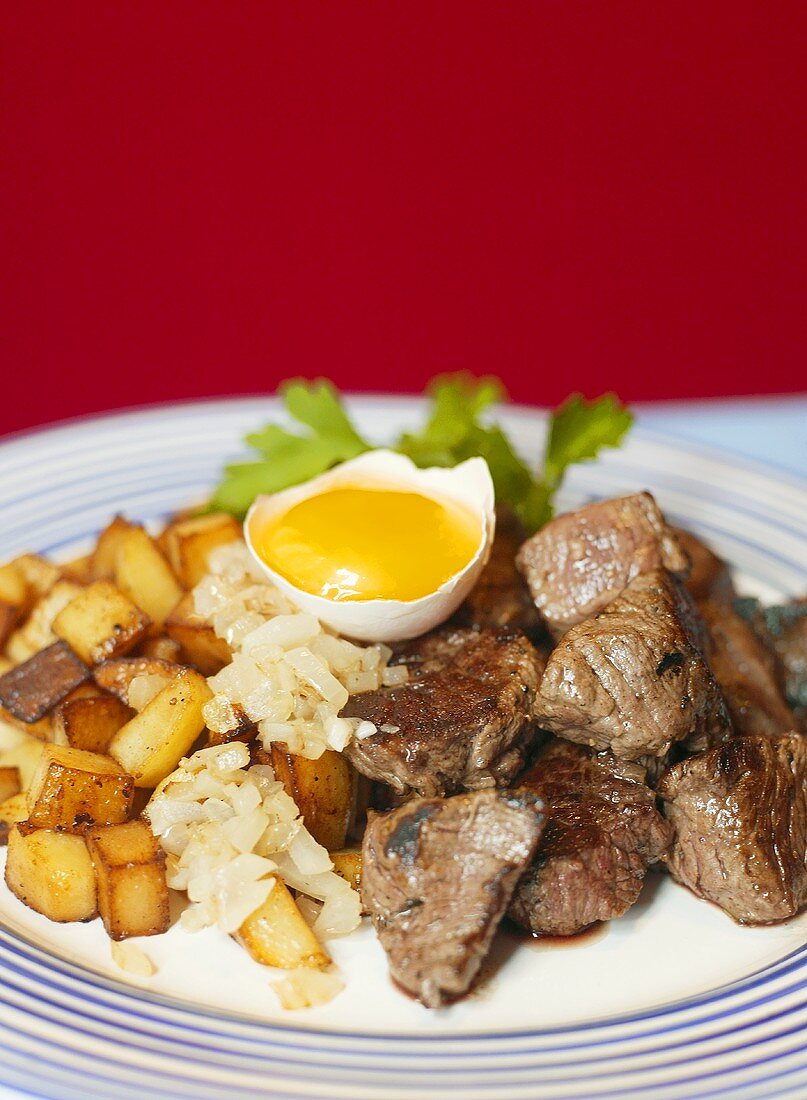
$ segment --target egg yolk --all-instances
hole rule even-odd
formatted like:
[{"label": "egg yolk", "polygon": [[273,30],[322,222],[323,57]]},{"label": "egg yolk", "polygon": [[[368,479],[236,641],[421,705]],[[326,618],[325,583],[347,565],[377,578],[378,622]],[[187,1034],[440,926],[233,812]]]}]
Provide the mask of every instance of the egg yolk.
[{"label": "egg yolk", "polygon": [[462,506],[404,490],[339,487],[305,499],[251,533],[254,549],[266,564],[302,591],[337,601],[383,599],[410,601],[432,593],[469,563],[479,547],[482,535],[481,521]]}]

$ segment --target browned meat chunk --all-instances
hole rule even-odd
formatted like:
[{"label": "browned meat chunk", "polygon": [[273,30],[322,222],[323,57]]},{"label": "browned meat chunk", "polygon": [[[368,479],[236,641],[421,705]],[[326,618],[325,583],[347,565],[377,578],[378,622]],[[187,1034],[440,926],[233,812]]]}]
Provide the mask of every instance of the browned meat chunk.
[{"label": "browned meat chunk", "polygon": [[517,557],[518,567],[526,578],[535,603],[555,636],[559,637],[572,626],[598,613],[620,593],[638,575],[663,567],[683,576],[689,570],[689,561],[650,493],[645,493],[594,503],[579,510],[554,519],[524,543]]},{"label": "browned meat chunk", "polygon": [[593,923],[622,916],[638,899],[648,866],[662,856],[672,839],[672,829],[655,807],[655,795],[642,780],[642,770],[631,763],[621,763],[609,754],[592,755],[570,742],[551,741],[527,774],[519,779],[519,786],[537,791],[546,803],[548,821],[535,859],[517,886],[509,910],[510,917],[534,934],[573,935]]},{"label": "browned meat chunk", "polygon": [[664,809],[677,834],[667,860],[673,876],[699,896],[716,903],[739,923],[758,924],[776,922],[796,914],[807,902],[807,740],[795,734],[775,738],[753,737],[734,738],[725,745],[678,763],[663,777],[658,790],[665,803]]},{"label": "browned meat chunk", "polygon": [[704,626],[683,587],[663,570],[638,575],[623,593],[595,617],[570,629],[549,657],[536,702],[536,715],[542,727],[598,751],[610,749],[617,757],[636,760],[644,756],[664,756],[676,742],[684,742],[696,752],[727,735],[728,720],[724,703],[713,676],[701,653]]},{"label": "browned meat chunk", "polygon": [[750,624],[734,611],[729,603],[707,600],[698,605],[710,632],[711,642],[708,653],[710,665],[724,696],[736,734],[774,736],[795,728],[795,717],[785,700],[779,685],[777,663],[773,655],[764,645]]},{"label": "browned meat chunk", "polygon": [[736,595],[730,572],[726,563],[714,553],[710,547],[690,532],[679,528],[672,528],[679,543],[685,551],[691,563],[691,570],[685,582],[686,588],[697,603],[708,598],[730,602]]},{"label": "browned meat chunk", "polygon": [[384,782],[400,793],[416,792],[427,797],[508,783],[523,766],[525,752],[534,738],[532,709],[544,662],[525,635],[507,628],[497,630],[444,629],[400,646],[392,662],[409,666],[410,678],[406,684],[352,696],[342,715],[367,719],[376,725],[378,732],[362,740],[354,740],[345,751],[354,767],[368,778]]},{"label": "browned meat chunk", "polygon": [[509,626],[521,630],[532,639],[541,639],[544,635],[543,624],[524,580],[516,566],[516,556],[525,538],[524,529],[515,514],[500,507],[497,511],[496,531],[489,560],[472,592],[458,610],[452,621],[458,625],[475,628],[498,628]]},{"label": "browned meat chunk", "polygon": [[779,663],[786,698],[792,707],[802,710],[807,707],[807,597],[801,597],[786,604],[764,608],[754,599],[742,599],[737,601],[736,608],[741,615],[750,621],[762,639],[775,655]]},{"label": "browned meat chunk", "polygon": [[529,791],[482,791],[444,799],[415,799],[390,813],[372,817],[364,835],[361,894],[364,908],[370,913],[387,956],[393,980],[428,1007],[438,1007],[465,994],[476,976],[520,876],[533,857],[543,827],[542,802]]},{"label": "browned meat chunk", "polygon": [[10,670],[0,678],[0,704],[18,719],[26,723],[34,723],[42,718],[76,688],[91,677],[90,669],[79,659],[66,642],[60,641],[40,651],[26,661]]}]

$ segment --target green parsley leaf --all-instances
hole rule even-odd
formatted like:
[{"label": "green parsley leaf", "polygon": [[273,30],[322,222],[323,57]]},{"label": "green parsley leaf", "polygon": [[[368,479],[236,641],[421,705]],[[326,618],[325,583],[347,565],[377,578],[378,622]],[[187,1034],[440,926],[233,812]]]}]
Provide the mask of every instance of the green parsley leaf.
[{"label": "green parsley leaf", "polygon": [[593,460],[603,447],[618,447],[633,423],[633,415],[612,392],[592,401],[587,401],[580,393],[572,395],[552,414],[548,436],[543,471],[544,480],[552,492],[559,486],[568,467],[573,464]]},{"label": "green parsley leaf", "polygon": [[[403,433],[393,448],[411,458],[420,467],[436,466],[451,467],[473,456],[482,456],[489,466],[498,502],[511,506],[529,532],[536,530],[553,516],[553,498],[569,465],[594,459],[603,447],[620,445],[634,417],[611,393],[591,402],[575,393],[550,416],[543,469],[539,477],[516,451],[503,429],[489,418],[490,407],[508,397],[499,379],[460,373],[437,376],[428,388],[432,405],[421,431]],[[348,417],[332,384],[321,379],[311,382],[295,379],[281,389],[288,414],[305,430],[299,433],[272,423],[246,437],[246,443],[261,456],[259,461],[229,464],[209,506],[243,516],[258,494],[276,492],[307,480],[370,449]]]},{"label": "green parsley leaf", "polygon": [[245,442],[262,456],[262,461],[234,463],[225,467],[224,475],[210,502],[210,510],[224,510],[242,518],[258,494],[277,492],[315,477],[338,463],[354,457],[370,449],[370,445],[357,433],[344,410],[334,387],[324,379],[310,383],[296,379],[283,387],[282,393],[287,410],[294,419],[310,430],[301,435],[274,424],[269,424],[246,437]]}]

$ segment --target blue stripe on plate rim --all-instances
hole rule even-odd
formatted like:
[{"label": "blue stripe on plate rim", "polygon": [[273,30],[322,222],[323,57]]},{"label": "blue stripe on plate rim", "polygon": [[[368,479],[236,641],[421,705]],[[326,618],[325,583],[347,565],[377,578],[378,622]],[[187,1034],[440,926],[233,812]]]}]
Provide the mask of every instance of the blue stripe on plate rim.
[{"label": "blue stripe on plate rim", "polygon": [[[443,1035],[369,1034],[250,1020],[232,1013],[201,1009],[118,982],[53,956],[0,927],[0,1022],[8,1039],[0,1077],[21,1090],[39,1078],[47,1096],[87,1095],[91,1079],[95,1095],[141,1095],[147,1079],[158,1095],[225,1096],[236,1082],[240,1094],[284,1096],[489,1096],[740,1095],[785,1095],[807,1083],[807,1059],[800,1033],[807,1004],[807,946],[730,986],[648,1011],[566,1027]],[[239,457],[235,440],[254,419],[277,410],[272,400],[246,398],[122,413],[46,429],[0,443],[3,474],[45,480],[44,497],[57,493],[64,507],[47,525],[63,532],[45,548],[51,552],[90,535],[83,512],[114,508],[116,496],[98,492],[105,484],[145,507],[141,518],[156,518],[205,488],[225,456]],[[639,430],[634,438],[660,448],[672,459],[683,454],[747,473],[755,488],[764,481],[764,495],[725,493],[727,509],[762,527],[755,540],[701,519],[700,527],[804,575],[802,561],[770,549],[770,531],[803,544],[807,534],[806,484],[771,468],[659,433]],[[587,467],[576,496],[602,496],[615,481],[635,486],[647,471],[614,454],[598,467]],[[121,459],[132,457],[124,475],[116,466],[85,484],[68,480],[108,439]],[[502,415],[526,453],[537,454],[541,429],[534,409],[518,408]],[[671,498],[691,496],[698,482],[671,468],[655,469]],[[36,497],[31,491],[0,499],[3,512],[24,508],[20,534],[36,519]],[[352,401],[360,419],[390,408],[389,398],[369,398]],[[205,444],[189,463],[177,458],[177,444]],[[396,417],[405,418],[423,406],[416,400],[394,402]],[[249,1080],[242,1074],[245,1062],[272,1076]],[[170,455],[172,481],[154,480]],[[391,1079],[390,1071],[418,1082],[414,1090]],[[170,423],[174,437],[165,441],[158,429]],[[38,1037],[37,1028],[47,1027],[47,1038]],[[158,1069],[145,1068],[157,1056]]]}]

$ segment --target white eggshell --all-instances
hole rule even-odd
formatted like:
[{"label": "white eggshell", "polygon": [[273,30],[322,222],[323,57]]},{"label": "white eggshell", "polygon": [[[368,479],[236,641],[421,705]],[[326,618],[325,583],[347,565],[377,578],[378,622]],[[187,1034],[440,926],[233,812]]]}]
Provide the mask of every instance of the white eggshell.
[{"label": "white eggshell", "polygon": [[[494,489],[487,463],[481,458],[472,458],[452,468],[419,469],[408,457],[386,450],[375,450],[346,462],[303,484],[275,494],[258,497],[250,509],[244,524],[245,538],[252,556],[271,582],[282,591],[302,610],[314,615],[324,624],[342,635],[364,641],[391,642],[419,636],[449,618],[471,591],[488,558],[495,529]],[[467,508],[481,520],[481,536],[477,550],[469,563],[433,593],[412,601],[384,599],[338,602],[302,591],[266,564],[257,553],[250,538],[253,522],[258,516],[262,525],[274,516],[284,513],[299,502],[340,485],[413,490],[433,498],[453,501]]]}]

